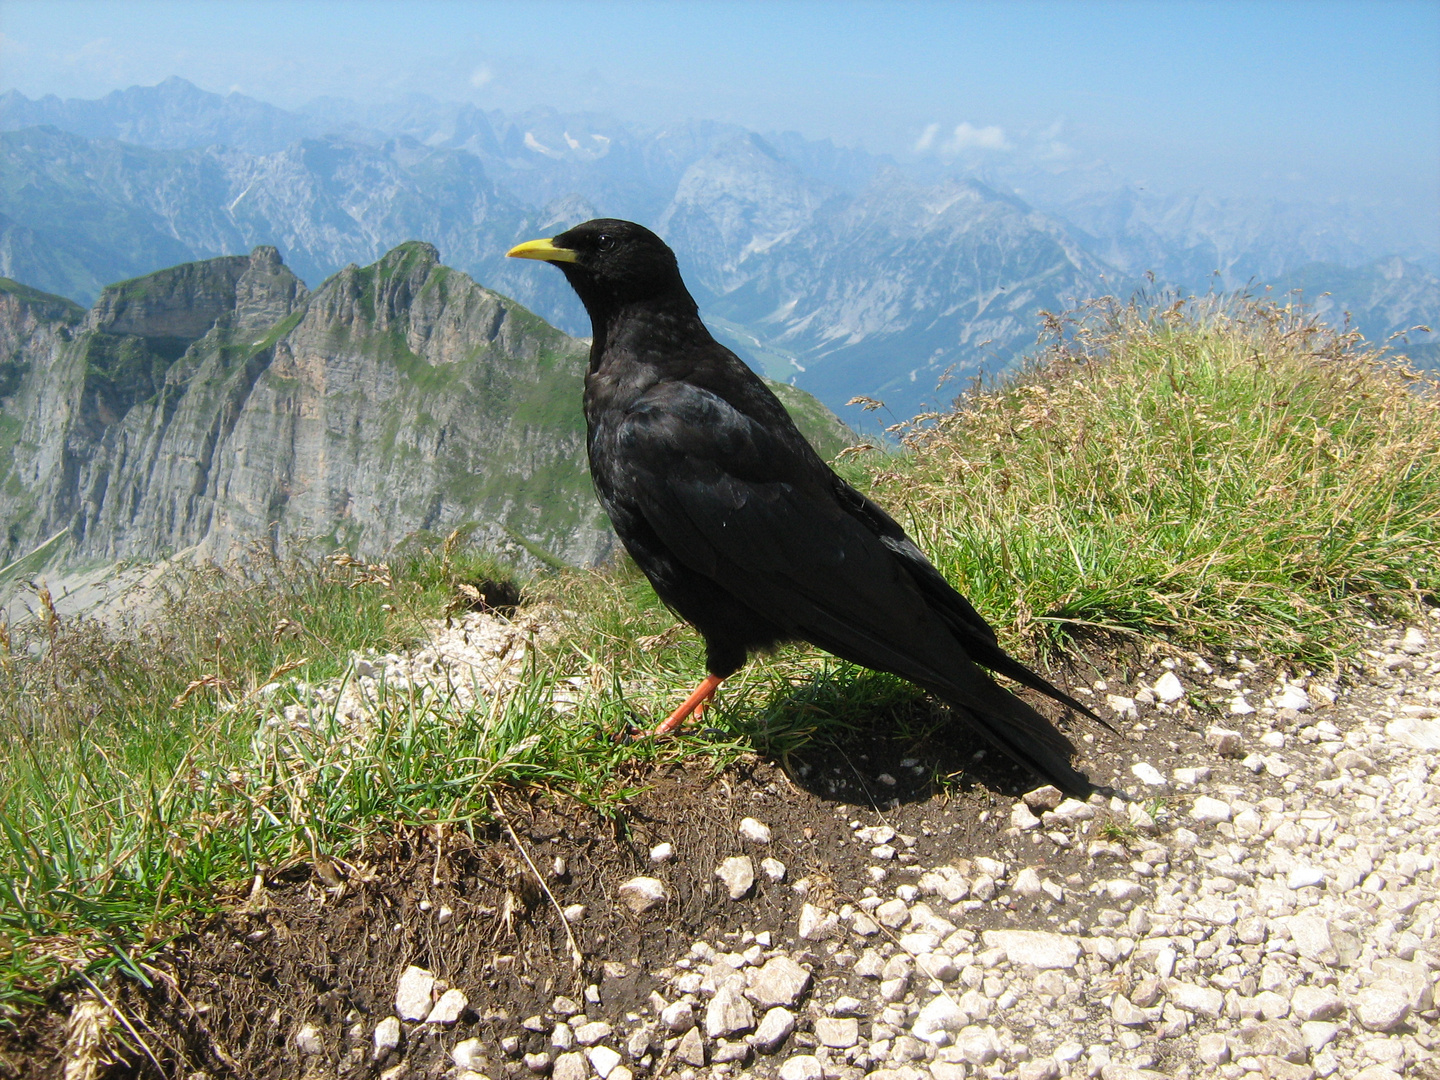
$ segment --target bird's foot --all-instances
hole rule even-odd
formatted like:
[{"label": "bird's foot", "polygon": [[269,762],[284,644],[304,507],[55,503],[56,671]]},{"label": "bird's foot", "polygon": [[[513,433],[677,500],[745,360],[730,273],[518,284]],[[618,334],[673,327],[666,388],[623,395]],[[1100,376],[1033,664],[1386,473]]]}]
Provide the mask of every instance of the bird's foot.
[{"label": "bird's foot", "polygon": [[670,733],[682,725],[690,717],[700,718],[724,679],[713,674],[707,676],[692,694],[664,721],[654,731],[654,736],[662,736]]}]

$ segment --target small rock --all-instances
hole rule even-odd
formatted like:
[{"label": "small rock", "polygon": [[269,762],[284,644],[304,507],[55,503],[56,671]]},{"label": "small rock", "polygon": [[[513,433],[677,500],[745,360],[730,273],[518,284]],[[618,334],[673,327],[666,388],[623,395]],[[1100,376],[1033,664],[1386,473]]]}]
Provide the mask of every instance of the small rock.
[{"label": "small rock", "polygon": [[738,830],[740,837],[748,841],[760,844],[769,844],[772,839],[772,832],[770,828],[753,817],[746,817],[741,820]]},{"label": "small rock", "polygon": [[705,1064],[705,1054],[703,1041],[698,1027],[691,1027],[681,1039],[675,1050],[675,1057],[682,1062],[699,1068]]},{"label": "small rock", "polygon": [[774,882],[780,882],[785,879],[787,868],[783,862],[773,857],[767,857],[761,861],[761,869],[768,879]]},{"label": "small rock", "polygon": [[1186,693],[1185,688],[1173,671],[1168,671],[1157,680],[1153,687],[1154,694],[1160,701],[1170,704],[1177,702],[1184,698]]},{"label": "small rock", "polygon": [[1063,794],[1055,787],[1051,785],[1046,785],[1026,793],[1023,797],[1023,801],[1034,811],[1038,813],[1055,810],[1063,800]]},{"label": "small rock", "polygon": [[1321,869],[1310,865],[1300,864],[1291,868],[1287,875],[1286,881],[1288,888],[1294,890],[1323,884],[1326,877]]},{"label": "small rock", "polygon": [[578,1052],[561,1053],[555,1060],[552,1067],[552,1080],[588,1080],[589,1070],[584,1054]]},{"label": "small rock", "polygon": [[399,1020],[394,1015],[385,1018],[377,1024],[373,1036],[374,1054],[372,1059],[378,1062],[400,1046],[402,1030]]},{"label": "small rock", "polygon": [[456,1043],[450,1052],[451,1058],[457,1068],[464,1069],[482,1070],[490,1065],[484,1052],[482,1041],[478,1038],[469,1038]]},{"label": "small rock", "polygon": [[1145,888],[1136,882],[1126,879],[1112,879],[1104,882],[1104,889],[1107,896],[1112,900],[1118,902],[1135,899],[1145,895]]},{"label": "small rock", "polygon": [[1224,1006],[1224,995],[1218,990],[1172,979],[1165,987],[1167,997],[1178,1008],[1211,1018],[1218,1018]]},{"label": "small rock", "polygon": [[911,1028],[912,1036],[927,1042],[934,1041],[941,1032],[955,1033],[962,1029],[968,1022],[968,1015],[946,994],[940,994],[933,998],[920,1011]]},{"label": "small rock", "polygon": [[811,941],[822,941],[834,936],[839,927],[838,917],[834,912],[823,909],[807,902],[802,907],[797,931],[800,938]]},{"label": "small rock", "polygon": [[692,1004],[684,999],[673,1003],[664,1008],[660,1015],[660,1020],[667,1030],[677,1034],[685,1032],[693,1028],[695,1024],[694,1011]]},{"label": "small rock", "polygon": [[601,1021],[593,1021],[573,1028],[575,1039],[579,1045],[587,1047],[593,1046],[610,1037],[613,1032],[612,1026],[608,1023]]},{"label": "small rock", "polygon": [[1028,831],[1039,827],[1041,823],[1040,819],[1032,812],[1031,808],[1022,801],[1014,804],[1011,809],[1010,820],[1012,826],[1023,831]]},{"label": "small rock", "polygon": [[542,1074],[549,1072],[551,1068],[550,1056],[542,1051],[532,1053],[525,1053],[522,1058],[522,1063],[531,1073]]},{"label": "small rock", "polygon": [[664,902],[667,898],[666,886],[656,878],[639,876],[631,879],[618,887],[617,894],[621,902],[632,912],[638,915],[649,911]]},{"label": "small rock", "polygon": [[739,1041],[729,1042],[721,1039],[714,1048],[712,1055],[712,1063],[716,1065],[732,1062],[745,1062],[750,1056],[751,1047],[747,1042]]},{"label": "small rock", "polygon": [[781,1065],[778,1072],[779,1080],[823,1080],[824,1073],[822,1065],[819,1059],[812,1055],[797,1055],[789,1058]]},{"label": "small rock", "polygon": [[796,1024],[795,1015],[788,1009],[778,1006],[767,1010],[750,1040],[756,1049],[764,1053],[774,1053],[794,1031]]},{"label": "small rock", "polygon": [[1168,787],[1168,782],[1162,773],[1148,763],[1140,762],[1131,766],[1131,773],[1145,785],[1155,787]]},{"label": "small rock", "polygon": [[606,1080],[621,1062],[621,1055],[612,1048],[602,1045],[597,1045],[591,1047],[586,1053],[591,1066],[595,1072],[602,1080]]},{"label": "small rock", "polygon": [[1073,937],[1042,931],[1010,930],[988,930],[983,932],[983,940],[988,947],[1002,949],[1009,960],[1016,964],[1026,964],[1042,969],[1074,968],[1081,952],[1079,941]]},{"label": "small rock", "polygon": [[822,1018],[814,1020],[813,1029],[816,1037],[822,1045],[835,1049],[846,1049],[857,1044],[859,1037],[858,1021],[853,1018]]},{"label": "small rock", "polygon": [[955,1045],[961,1058],[968,1063],[978,1065],[988,1065],[999,1057],[999,1049],[996,1044],[993,1032],[988,1028],[971,1025],[963,1028],[956,1034]]},{"label": "small rock", "polygon": [[1193,804],[1189,815],[1191,819],[1202,823],[1209,824],[1230,821],[1232,814],[1232,809],[1228,803],[1208,796],[1198,796]]},{"label": "small rock", "polygon": [[1291,709],[1297,711],[1305,711],[1311,709],[1311,702],[1309,696],[1303,688],[1294,684],[1287,684],[1280,693],[1273,699],[1273,706],[1278,709]]},{"label": "small rock", "polygon": [[794,1006],[809,987],[812,978],[809,972],[787,956],[778,956],[767,961],[762,967],[751,972],[748,979],[747,994],[760,1008],[771,1008],[777,1006]]},{"label": "small rock", "polygon": [[1172,773],[1177,783],[1194,786],[1208,779],[1212,770],[1207,766],[1198,766],[1196,767],[1187,767],[1175,768]]},{"label": "small rock", "polygon": [[1017,875],[1011,886],[1011,890],[1018,895],[1025,896],[1033,896],[1040,895],[1044,890],[1041,880],[1036,870],[1032,867],[1024,867]]},{"label": "small rock", "polygon": [[753,862],[748,855],[726,858],[714,872],[725,884],[730,899],[738,901],[744,897],[751,891],[755,879]]},{"label": "small rock", "polygon": [[582,921],[587,910],[584,904],[577,903],[565,906],[562,910],[562,914],[567,922],[573,924]]},{"label": "small rock", "polygon": [[1344,1003],[1338,995],[1326,988],[1311,986],[1302,986],[1295,989],[1290,999],[1291,1011],[1295,1018],[1301,1021],[1317,1021],[1330,1020],[1344,1015],[1346,1009]]},{"label": "small rock", "polygon": [[317,1028],[310,1024],[304,1024],[296,1033],[294,1037],[295,1046],[302,1053],[310,1055],[319,1055],[325,1052],[324,1042]]},{"label": "small rock", "polygon": [[426,1024],[451,1025],[458,1021],[468,1006],[468,999],[464,992],[456,988],[450,988],[441,996],[425,1019]]},{"label": "small rock", "polygon": [[726,984],[719,989],[706,1007],[705,1020],[705,1034],[712,1039],[740,1034],[751,1031],[755,1025],[754,1015],[749,1001],[731,984]]},{"label": "small rock", "polygon": [[1059,1065],[1053,1057],[1046,1057],[1035,1060],[1022,1062],[1017,1067],[1017,1080],[1058,1080],[1061,1074]]},{"label": "small rock", "polygon": [[649,856],[651,862],[658,865],[672,861],[675,857],[675,848],[670,842],[663,842],[653,846],[650,850]]},{"label": "small rock", "polygon": [[1211,727],[1206,732],[1205,736],[1206,742],[1220,757],[1239,757],[1243,752],[1243,738],[1240,732],[1218,727]]},{"label": "small rock", "polygon": [[[1246,699],[1243,692],[1231,699],[1228,705],[1228,710],[1231,715],[1241,716],[1253,714],[1256,710]],[[1220,756],[1231,756],[1222,752]]]},{"label": "small rock", "polygon": [[1405,987],[1394,981],[1382,979],[1363,989],[1351,1000],[1356,1018],[1366,1030],[1382,1032],[1390,1031],[1399,1026],[1410,1012],[1410,995]]},{"label": "small rock", "polygon": [[1230,1051],[1225,1035],[1220,1033],[1208,1033],[1200,1036],[1196,1043],[1197,1055],[1203,1063],[1221,1065],[1228,1063],[1230,1059]]},{"label": "small rock", "polygon": [[432,1005],[432,996],[435,979],[433,973],[425,969],[413,965],[406,968],[399,978],[395,1000],[396,1014],[400,1019],[412,1021],[422,1021],[429,1015]]}]

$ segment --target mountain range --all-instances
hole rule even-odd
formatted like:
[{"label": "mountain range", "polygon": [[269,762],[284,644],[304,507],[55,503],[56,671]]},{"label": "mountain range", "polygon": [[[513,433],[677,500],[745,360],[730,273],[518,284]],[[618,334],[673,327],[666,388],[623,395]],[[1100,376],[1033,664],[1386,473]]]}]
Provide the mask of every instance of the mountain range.
[{"label": "mountain range", "polygon": [[[368,266],[348,265],[311,292],[271,247],[174,267],[105,287],[89,312],[67,300],[0,277],[0,567],[61,533],[67,534],[63,560],[72,565],[155,559],[182,550],[220,560],[258,540],[276,551],[303,537],[362,556],[382,557],[412,534],[470,529],[476,542],[523,562],[593,563],[611,550],[615,539],[594,497],[587,472],[581,398],[588,348],[509,299],[442,264],[433,245],[408,241]],[[851,434],[811,396],[779,384],[777,391],[822,453],[836,454]]]},{"label": "mountain range", "polygon": [[[182,262],[275,246],[299,278],[318,283],[351,263],[364,266],[407,239],[433,243],[451,265],[575,335],[589,331],[583,313],[560,277],[505,263],[508,246],[602,214],[649,223],[670,242],[713,330],[771,376],[810,390],[836,411],[856,394],[883,399],[897,420],[945,403],[965,378],[1004,366],[1034,344],[1039,310],[1059,310],[1091,295],[1168,288],[1194,292],[1298,288],[1328,318],[1350,316],[1366,336],[1379,340],[1440,319],[1440,258],[1362,209],[1148,191],[1093,164],[1014,157],[1001,161],[903,163],[787,133],[758,133],[709,120],[649,129],[598,115],[540,111],[513,115],[418,97],[379,107],[329,99],[289,111],[237,94],[217,96],[176,78],[87,101],[0,95],[0,272],[31,287],[91,304],[107,283]],[[1436,334],[1416,332],[1407,347],[1421,361],[1434,356]]]}]

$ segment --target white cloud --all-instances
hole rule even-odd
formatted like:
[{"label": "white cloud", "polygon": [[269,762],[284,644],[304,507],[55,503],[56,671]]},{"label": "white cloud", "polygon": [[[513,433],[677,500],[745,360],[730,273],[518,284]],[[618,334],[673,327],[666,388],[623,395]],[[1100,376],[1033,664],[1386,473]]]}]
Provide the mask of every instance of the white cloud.
[{"label": "white cloud", "polygon": [[469,78],[470,86],[477,90],[481,89],[494,80],[494,73],[487,65],[481,65],[473,70]]},{"label": "white cloud", "polygon": [[1002,127],[995,126],[976,127],[967,121],[959,124],[946,144],[945,150],[951,153],[955,153],[971,149],[1000,150],[1009,148]]},{"label": "white cloud", "polygon": [[926,126],[914,145],[914,151],[918,153],[929,150],[933,145],[941,127],[938,123],[931,123]]}]

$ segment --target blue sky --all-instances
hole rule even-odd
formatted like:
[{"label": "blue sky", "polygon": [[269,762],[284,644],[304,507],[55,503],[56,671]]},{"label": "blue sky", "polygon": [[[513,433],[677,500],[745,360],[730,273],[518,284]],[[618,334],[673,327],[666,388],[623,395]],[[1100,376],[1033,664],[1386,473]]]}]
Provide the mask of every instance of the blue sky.
[{"label": "blue sky", "polygon": [[972,154],[1003,153],[1045,138],[1065,152],[1107,160],[1130,178],[1199,183],[1223,193],[1283,193],[1407,202],[1423,213],[1440,214],[1440,0],[1235,2],[789,3],[468,2],[441,0],[323,2],[0,0],[0,89],[82,98],[178,74],[211,91],[235,90],[291,108],[323,94],[380,102],[411,91],[508,110],[536,105],[594,109],[644,123],[705,116],[764,130],[786,129],[892,154],[942,154],[963,144]]}]

